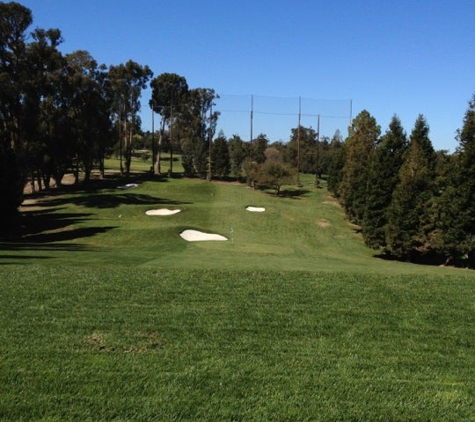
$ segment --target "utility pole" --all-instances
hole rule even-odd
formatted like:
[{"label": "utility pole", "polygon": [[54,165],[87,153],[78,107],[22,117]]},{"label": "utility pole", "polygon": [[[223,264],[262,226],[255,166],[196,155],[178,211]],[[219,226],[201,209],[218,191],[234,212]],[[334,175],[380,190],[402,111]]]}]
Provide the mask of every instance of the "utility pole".
[{"label": "utility pole", "polygon": [[352,125],[352,101],[350,98],[350,127],[349,125],[350,129]]},{"label": "utility pole", "polygon": [[316,178],[315,185],[318,189],[319,185],[320,163],[320,146],[319,142],[320,136],[320,114],[318,114],[317,117],[317,133],[316,154]]}]

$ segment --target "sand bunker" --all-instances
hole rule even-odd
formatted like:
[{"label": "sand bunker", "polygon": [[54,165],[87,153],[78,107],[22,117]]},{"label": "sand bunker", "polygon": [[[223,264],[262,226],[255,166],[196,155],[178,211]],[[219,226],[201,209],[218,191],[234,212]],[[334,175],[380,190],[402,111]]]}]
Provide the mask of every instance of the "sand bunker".
[{"label": "sand bunker", "polygon": [[195,241],[224,241],[229,240],[225,237],[217,234],[213,234],[205,233],[195,230],[188,229],[179,234],[184,240],[192,242]]},{"label": "sand bunker", "polygon": [[249,206],[245,209],[248,211],[253,212],[264,212],[265,210],[265,208],[263,207],[257,207]]},{"label": "sand bunker", "polygon": [[150,216],[164,216],[173,215],[178,213],[182,210],[178,209],[171,210],[169,209],[164,208],[162,209],[147,210],[145,213]]},{"label": "sand bunker", "polygon": [[135,183],[131,183],[121,186],[116,187],[119,189],[130,189],[137,188],[139,185]]}]

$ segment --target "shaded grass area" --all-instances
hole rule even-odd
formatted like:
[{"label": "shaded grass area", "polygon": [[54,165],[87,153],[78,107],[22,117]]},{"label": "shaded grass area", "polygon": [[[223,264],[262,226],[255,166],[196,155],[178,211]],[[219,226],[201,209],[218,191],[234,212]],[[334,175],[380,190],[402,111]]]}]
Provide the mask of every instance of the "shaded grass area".
[{"label": "shaded grass area", "polygon": [[475,315],[472,278],[460,276],[389,276],[360,273],[277,271],[185,270],[26,266],[1,266],[0,327],[1,390],[0,420],[185,420],[189,421],[232,420],[289,421],[298,420],[343,421],[472,420],[475,413]]}]

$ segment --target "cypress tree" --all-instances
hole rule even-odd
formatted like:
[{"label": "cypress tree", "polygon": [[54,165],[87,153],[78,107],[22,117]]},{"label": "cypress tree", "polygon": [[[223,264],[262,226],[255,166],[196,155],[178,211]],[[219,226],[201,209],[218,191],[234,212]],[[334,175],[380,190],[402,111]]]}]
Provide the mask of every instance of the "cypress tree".
[{"label": "cypress tree", "polygon": [[373,149],[379,141],[380,127],[368,111],[363,110],[354,120],[350,129],[350,133],[345,145],[345,164],[343,170],[342,179],[339,185],[339,192],[347,214],[350,219],[357,224],[361,224],[363,218],[366,200],[366,189],[371,153]]},{"label": "cypress tree", "polygon": [[228,144],[226,138],[223,133],[220,133],[213,143],[211,150],[211,169],[213,176],[220,178],[224,178],[229,176],[231,164],[230,163]]},{"label": "cypress tree", "polygon": [[388,219],[387,215],[387,211],[391,203],[393,192],[399,182],[399,172],[403,162],[403,155],[407,148],[407,137],[399,118],[395,115],[390,122],[389,129],[381,139],[381,144],[374,151],[368,176],[366,196],[366,204],[362,226],[362,232],[365,243],[369,246],[375,249],[385,246],[385,232]]},{"label": "cypress tree", "polygon": [[345,162],[345,145],[341,138],[339,132],[334,134],[334,136],[329,146],[328,155],[328,175],[327,182],[328,190],[334,194],[334,196],[338,198],[340,195],[338,189],[342,179],[343,170]]},{"label": "cypress tree", "polygon": [[399,174],[400,181],[394,191],[392,201],[388,211],[388,221],[386,235],[387,250],[392,254],[400,258],[413,260],[417,254],[429,252],[433,247],[430,241],[434,228],[431,223],[433,219],[429,211],[429,207],[434,195],[436,154],[429,138],[429,128],[424,117],[420,114],[411,133],[408,149],[404,157],[404,162],[401,167]]},{"label": "cypress tree", "polygon": [[452,261],[473,267],[475,263],[475,134],[475,93],[464,116],[463,127],[458,132],[459,147],[453,157],[453,162],[446,187],[437,200],[437,222],[439,246],[442,253],[446,254],[448,262]]}]

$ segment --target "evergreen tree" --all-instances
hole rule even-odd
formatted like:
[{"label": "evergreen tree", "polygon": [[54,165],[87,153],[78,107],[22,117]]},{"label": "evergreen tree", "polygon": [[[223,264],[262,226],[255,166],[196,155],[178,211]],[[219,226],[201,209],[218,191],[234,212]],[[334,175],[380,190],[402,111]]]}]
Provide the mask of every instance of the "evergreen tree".
[{"label": "evergreen tree", "polygon": [[350,129],[350,133],[345,145],[345,162],[343,170],[342,179],[338,189],[346,212],[351,221],[361,225],[364,213],[366,200],[366,190],[371,153],[379,141],[380,127],[368,111],[363,110],[354,120]]},{"label": "evergreen tree", "polygon": [[293,167],[297,167],[297,155],[299,158],[299,166],[300,172],[309,174],[317,172],[317,134],[314,129],[301,126],[300,127],[291,129],[291,135],[290,140],[286,146],[283,157],[284,161]]},{"label": "evergreen tree", "polygon": [[396,257],[412,260],[419,254],[429,253],[434,248],[430,237],[434,234],[433,217],[429,210],[434,195],[435,181],[435,168],[437,157],[429,137],[429,128],[424,117],[420,114],[411,133],[408,149],[404,157],[404,161],[399,174],[400,181],[394,192],[391,204],[388,210],[388,220],[386,236],[387,250]]},{"label": "evergreen tree", "polygon": [[458,131],[459,146],[452,160],[451,172],[449,173],[447,185],[438,199],[437,204],[437,221],[439,248],[447,257],[448,262],[452,261],[473,267],[475,263],[475,144],[475,94],[469,103],[469,107],[465,114],[462,129]]},{"label": "evergreen tree", "polygon": [[407,147],[407,138],[398,116],[393,116],[389,126],[389,129],[381,139],[381,144],[374,151],[368,176],[366,196],[366,205],[363,218],[362,229],[363,237],[366,244],[371,247],[376,249],[385,246],[385,232],[387,221],[387,211],[391,203],[393,192],[399,182],[399,171],[403,162],[403,155]]},{"label": "evergreen tree", "polygon": [[345,162],[345,145],[338,130],[332,139],[329,146],[328,153],[326,158],[328,167],[328,173],[327,186],[329,191],[333,193],[334,196],[338,198],[340,197],[339,188],[343,175],[343,170]]},{"label": "evergreen tree", "polygon": [[243,174],[242,165],[245,159],[245,158],[249,156],[249,150],[248,143],[246,143],[237,135],[233,135],[228,141],[228,146],[230,161],[230,171],[232,176],[240,178]]},{"label": "evergreen tree", "polygon": [[260,164],[266,161],[265,152],[269,144],[269,140],[265,134],[259,134],[257,138],[251,141],[250,150],[251,160],[259,164]]},{"label": "evergreen tree", "polygon": [[221,131],[218,136],[215,140],[212,146],[211,151],[211,167],[212,175],[219,178],[224,178],[229,176],[230,170],[230,163],[228,145],[226,138]]}]

